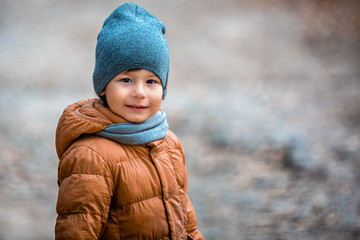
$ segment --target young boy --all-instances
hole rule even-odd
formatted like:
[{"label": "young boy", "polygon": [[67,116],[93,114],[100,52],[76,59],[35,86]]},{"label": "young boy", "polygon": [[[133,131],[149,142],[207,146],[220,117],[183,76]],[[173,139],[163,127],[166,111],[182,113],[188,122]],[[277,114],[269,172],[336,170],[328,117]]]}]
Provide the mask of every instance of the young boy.
[{"label": "young boy", "polygon": [[169,130],[165,113],[160,111],[161,104],[166,94],[167,80],[169,69],[169,51],[165,35],[165,25],[159,20],[144,9],[134,4],[126,3],[117,8],[105,21],[102,29],[98,36],[96,51],[96,62],[93,77],[94,88],[99,97],[81,101],[67,107],[59,121],[56,134],[56,148],[59,159],[58,178],[59,191],[56,211],[58,215],[55,228],[55,239],[205,239],[197,229],[196,214],[187,194],[187,174],[183,149],[177,137]]}]

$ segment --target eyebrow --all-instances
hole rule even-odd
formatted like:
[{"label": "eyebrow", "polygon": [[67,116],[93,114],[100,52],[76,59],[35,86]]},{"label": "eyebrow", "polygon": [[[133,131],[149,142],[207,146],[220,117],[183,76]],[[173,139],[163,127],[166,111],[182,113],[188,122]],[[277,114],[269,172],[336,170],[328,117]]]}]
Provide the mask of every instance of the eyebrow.
[{"label": "eyebrow", "polygon": [[[125,74],[131,74],[132,72],[136,72],[142,70],[142,68],[135,68],[131,69],[128,69],[123,71],[122,73]],[[160,77],[159,77],[154,73],[148,70],[149,72],[147,74],[147,78],[156,78],[160,80],[161,81]]]}]

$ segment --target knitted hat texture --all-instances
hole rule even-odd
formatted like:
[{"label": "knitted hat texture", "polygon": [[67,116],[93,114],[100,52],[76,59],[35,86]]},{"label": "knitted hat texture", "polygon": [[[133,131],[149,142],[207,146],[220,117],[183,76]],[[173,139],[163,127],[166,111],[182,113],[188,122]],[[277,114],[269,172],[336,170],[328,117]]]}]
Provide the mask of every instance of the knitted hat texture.
[{"label": "knitted hat texture", "polygon": [[110,80],[112,79],[122,71],[135,68],[141,68],[146,69],[156,74],[161,80],[163,91],[163,99],[166,94],[166,88],[170,62],[169,57],[169,50],[167,42],[164,35],[166,31],[165,24],[146,10],[138,5],[130,3],[125,3],[113,11],[105,21],[101,30],[97,37],[96,56],[95,67],[93,75],[93,83],[95,92],[99,95],[104,89]]}]

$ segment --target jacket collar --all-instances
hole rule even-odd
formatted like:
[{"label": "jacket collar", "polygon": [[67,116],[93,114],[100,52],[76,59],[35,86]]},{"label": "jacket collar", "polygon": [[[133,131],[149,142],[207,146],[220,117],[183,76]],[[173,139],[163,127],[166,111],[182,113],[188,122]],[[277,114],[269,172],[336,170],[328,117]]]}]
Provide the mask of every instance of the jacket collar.
[{"label": "jacket collar", "polygon": [[122,123],[127,121],[114,113],[109,109],[101,105],[99,98],[92,98],[77,102],[67,107],[60,118],[57,126],[55,143],[58,156],[60,158],[61,156],[71,144],[83,134],[90,134],[101,131],[111,124]]}]

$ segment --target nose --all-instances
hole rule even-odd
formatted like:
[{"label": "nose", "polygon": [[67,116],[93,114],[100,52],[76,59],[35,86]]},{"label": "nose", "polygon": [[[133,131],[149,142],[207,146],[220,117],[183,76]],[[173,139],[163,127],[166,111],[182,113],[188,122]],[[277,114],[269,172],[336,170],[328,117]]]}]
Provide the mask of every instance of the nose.
[{"label": "nose", "polygon": [[144,87],[143,84],[138,83],[140,84],[135,84],[132,92],[132,97],[142,98],[146,97],[145,85]]}]

